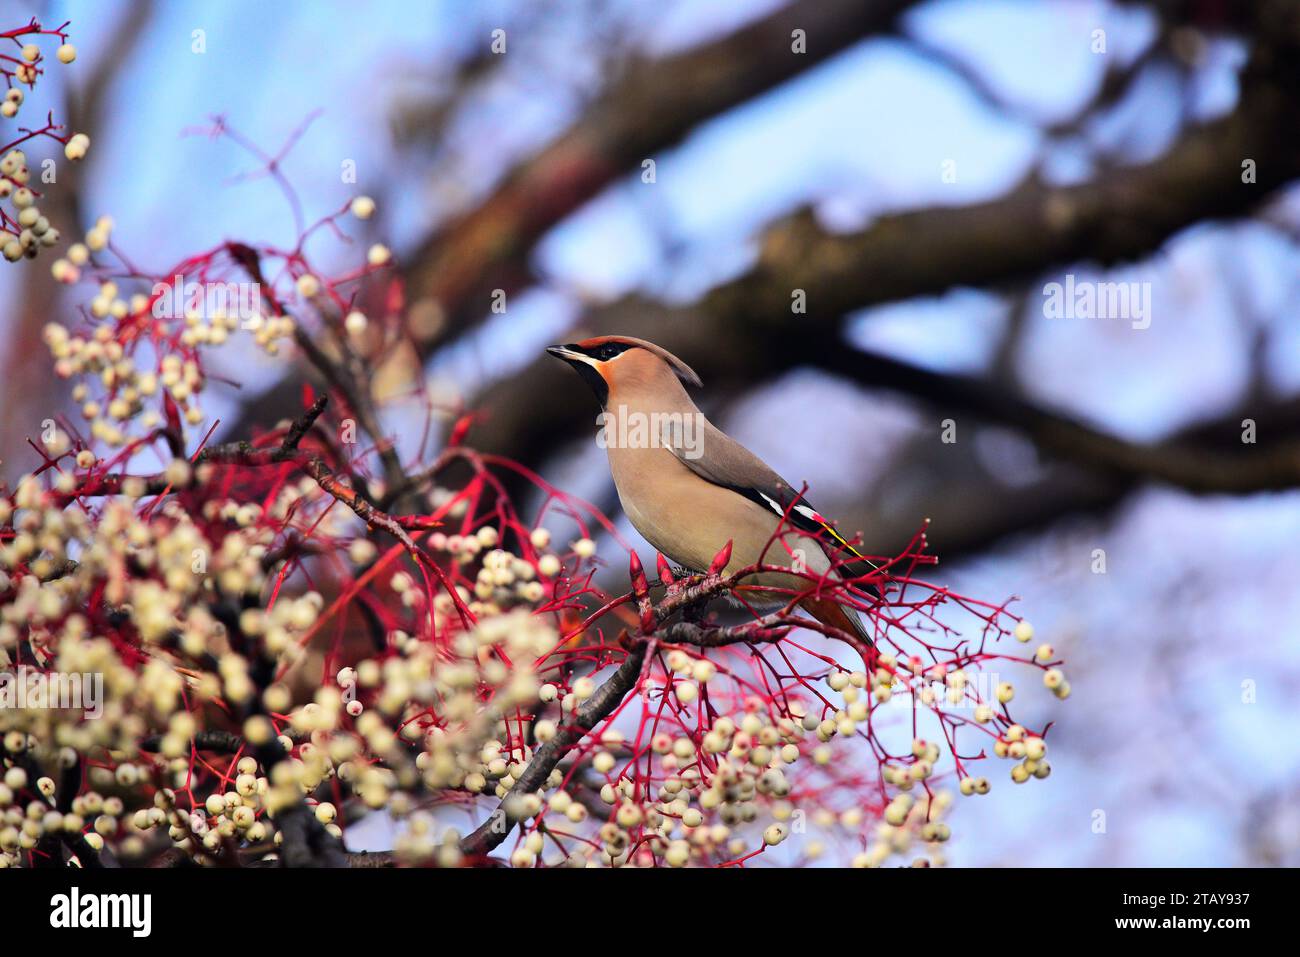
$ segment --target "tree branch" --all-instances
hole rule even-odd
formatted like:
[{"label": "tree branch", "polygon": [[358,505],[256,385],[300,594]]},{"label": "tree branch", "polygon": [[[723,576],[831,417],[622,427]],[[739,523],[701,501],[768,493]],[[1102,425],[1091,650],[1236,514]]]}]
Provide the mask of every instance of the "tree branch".
[{"label": "tree branch", "polygon": [[[587,313],[580,326],[589,334],[619,333],[651,339],[689,360],[713,390],[746,389],[804,363],[834,362],[843,349],[839,339],[845,315],[869,306],[965,286],[987,287],[1035,278],[1048,270],[1083,259],[1109,265],[1149,254],[1178,231],[1207,219],[1244,215],[1300,173],[1300,153],[1290,147],[1300,89],[1294,69],[1264,49],[1246,75],[1239,109],[1224,119],[1188,132],[1168,153],[1151,163],[1112,170],[1103,181],[1058,188],[1031,179],[1003,198],[966,207],[929,209],[886,217],[857,232],[832,235],[807,214],[796,215],[766,232],[757,264],[741,276],[713,290],[696,305],[672,308],[633,295]],[[589,395],[561,384],[567,370],[544,356],[508,380],[493,386],[474,443],[534,467],[594,420]],[[810,314],[792,315],[791,294],[796,289],[805,292]],[[1255,159],[1258,182],[1242,183],[1242,161]],[[547,395],[547,416],[534,415],[534,396]],[[819,343],[819,355],[798,346],[809,340]]]},{"label": "tree branch", "polygon": [[[867,37],[890,29],[898,16],[918,0],[797,0],[771,15],[718,40],[662,59],[633,61],[573,125],[541,152],[521,163],[479,206],[442,227],[406,258],[409,300],[432,299],[448,319],[415,339],[416,350],[423,359],[488,314],[489,297],[493,289],[517,290],[527,277],[527,254],[546,232],[644,160],[676,145],[700,124],[774,88]],[[247,403],[228,434],[253,434],[255,425],[272,423],[299,396],[304,376],[300,367]],[[794,53],[792,30],[805,31],[807,52]]]},{"label": "tree branch", "polygon": [[527,794],[542,787],[565,753],[583,738],[597,723],[610,715],[637,684],[644,666],[649,642],[642,640],[635,643],[625,659],[609,678],[576,710],[571,723],[561,728],[555,738],[538,748],[524,771],[497,808],[482,825],[461,841],[460,848],[464,854],[477,857],[488,853],[502,843],[508,835],[513,824],[507,811],[507,804],[513,796]]}]

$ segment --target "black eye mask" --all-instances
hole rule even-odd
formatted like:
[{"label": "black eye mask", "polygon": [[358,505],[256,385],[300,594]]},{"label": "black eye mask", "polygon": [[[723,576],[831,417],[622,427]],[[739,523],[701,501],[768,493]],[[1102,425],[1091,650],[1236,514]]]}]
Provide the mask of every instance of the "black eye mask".
[{"label": "black eye mask", "polygon": [[607,342],[588,348],[583,347],[575,342],[559,347],[551,347],[548,351],[572,366],[593,391],[602,407],[607,404],[609,393],[608,384],[597,370],[587,363],[573,357],[573,353],[584,355],[603,363],[616,357],[634,346],[627,343]]},{"label": "black eye mask", "polygon": [[600,361],[607,361],[616,357],[626,351],[630,346],[624,343],[615,343],[611,342],[602,344],[591,350],[585,350],[587,354]]}]

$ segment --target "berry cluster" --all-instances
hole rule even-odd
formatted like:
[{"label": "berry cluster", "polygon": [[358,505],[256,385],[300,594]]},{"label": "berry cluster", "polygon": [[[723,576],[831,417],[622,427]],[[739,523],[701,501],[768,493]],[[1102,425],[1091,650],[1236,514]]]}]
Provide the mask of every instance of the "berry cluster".
[{"label": "berry cluster", "polygon": [[[27,153],[19,147],[43,136],[63,144],[65,157],[71,162],[84,159],[89,147],[89,138],[83,132],[64,137],[50,115],[40,129],[21,128],[18,137],[0,147],[0,253],[10,262],[37,256],[41,248],[56,245],[60,234],[39,207],[40,193],[34,188]],[[48,36],[60,40],[55,57],[63,64],[72,64],[78,51],[67,40],[66,23],[54,30],[44,30],[35,19],[25,26],[0,33],[0,41],[11,40],[18,49],[18,56],[0,52],[0,73],[7,87],[0,108],[0,116],[10,121],[18,116],[27,99],[27,94],[44,72],[45,55],[39,41]],[[4,201],[8,202],[10,209],[4,209]]]},{"label": "berry cluster", "polygon": [[[737,625],[710,617],[710,600],[743,598],[758,565],[725,577],[729,547],[702,573],[683,576],[661,558],[653,585],[633,553],[626,591],[610,590],[597,539],[615,529],[603,515],[518,465],[465,446],[473,417],[418,388],[429,422],[454,421],[440,452],[401,458],[385,432],[365,364],[404,339],[408,320],[386,246],[375,244],[340,273],[305,258],[304,236],[376,212],[363,195],[306,229],[293,250],[226,242],[148,277],[109,240],[115,224],[105,216],[52,267],[58,279],[86,293],[78,314],[44,332],[57,376],[71,380],[79,414],[47,421],[34,470],[0,489],[0,679],[44,681],[42,706],[0,708],[4,782],[0,790],[0,866],[155,862],[166,856],[201,865],[347,864],[349,830],[359,816],[381,809],[401,823],[381,861],[406,866],[472,865],[500,848],[515,866],[738,866],[760,859],[794,864],[828,857],[861,866],[943,863],[955,795],[987,794],[990,782],[973,772],[986,753],[1014,760],[1013,781],[1047,777],[1045,731],[1011,716],[1015,687],[991,668],[1035,669],[1058,699],[1070,693],[1050,645],[1022,657],[1003,649],[1033,639],[1033,628],[1006,609],[928,582],[925,532],[864,583],[809,578],[807,586],[865,615],[875,644],[797,616],[797,600]],[[317,367],[329,392],[305,391],[302,414],[263,434],[217,443],[203,407],[211,352],[245,345],[273,354],[292,349]],[[531,482],[543,503],[530,519],[520,516],[503,477]],[[91,701],[47,700],[72,675],[102,692]]]}]

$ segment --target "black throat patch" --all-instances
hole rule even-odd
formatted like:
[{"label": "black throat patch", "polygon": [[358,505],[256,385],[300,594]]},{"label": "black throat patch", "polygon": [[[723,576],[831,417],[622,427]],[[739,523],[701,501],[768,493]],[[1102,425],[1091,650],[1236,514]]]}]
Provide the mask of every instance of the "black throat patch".
[{"label": "black throat patch", "polygon": [[609,393],[608,384],[596,369],[584,362],[578,361],[572,361],[571,363],[583,380],[589,385],[596,396],[602,408],[607,404]]}]

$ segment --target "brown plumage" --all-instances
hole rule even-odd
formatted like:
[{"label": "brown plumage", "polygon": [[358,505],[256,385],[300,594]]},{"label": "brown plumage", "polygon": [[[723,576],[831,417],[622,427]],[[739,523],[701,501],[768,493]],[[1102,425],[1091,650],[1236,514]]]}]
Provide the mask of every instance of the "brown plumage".
[{"label": "brown plumage", "polygon": [[[691,569],[704,570],[730,539],[733,543],[727,574],[763,560],[766,565],[802,566],[806,574],[838,580],[840,571],[855,578],[872,568],[793,488],[759,458],[706,420],[683,387],[683,381],[699,387],[701,381],[686,363],[655,344],[631,337],[601,336],[546,350],[574,367],[597,395],[606,416],[609,464],[623,509],[640,535],[672,561]],[[870,646],[871,640],[857,615],[829,597],[807,597],[800,606],[823,624],[854,633]],[[803,593],[815,585],[807,578],[772,572],[745,579],[750,584]],[[768,592],[766,603],[788,600],[786,595]],[[744,597],[762,602],[762,593],[750,592]],[[786,532],[772,540],[784,518]]]}]

